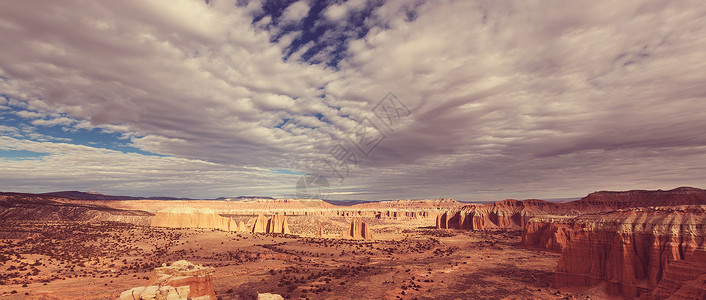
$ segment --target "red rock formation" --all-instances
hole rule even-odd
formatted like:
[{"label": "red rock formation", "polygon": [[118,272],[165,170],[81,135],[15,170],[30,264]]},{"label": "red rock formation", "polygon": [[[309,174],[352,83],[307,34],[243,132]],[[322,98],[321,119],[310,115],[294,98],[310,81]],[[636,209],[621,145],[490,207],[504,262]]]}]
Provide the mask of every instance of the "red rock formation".
[{"label": "red rock formation", "polygon": [[169,266],[165,264],[161,267],[155,269],[155,277],[151,283],[147,286],[134,288],[121,293],[120,299],[188,299],[204,297],[200,299],[216,299],[215,293],[213,287],[213,275],[216,269],[212,268],[195,265],[185,260],[181,260],[173,263]]},{"label": "red rock formation", "polygon": [[321,238],[323,238],[323,228],[321,224],[320,225],[319,223],[317,232],[316,237]]},{"label": "red rock formation", "polygon": [[372,234],[368,225],[359,218],[354,218],[351,222],[350,226],[348,231],[341,232],[341,238],[359,239],[368,240],[373,240]]},{"label": "red rock formation", "polygon": [[251,232],[256,233],[271,233],[290,234],[290,232],[286,217],[287,216],[281,215],[274,215],[268,219],[263,215],[259,215],[255,219],[251,228]]},{"label": "red rock formation", "polygon": [[507,229],[513,230],[525,229],[529,220],[534,217],[553,216],[557,215],[568,216],[576,216],[580,214],[614,211],[620,209],[636,207],[670,206],[683,205],[706,205],[706,190],[686,187],[682,187],[667,191],[658,190],[654,191],[637,190],[622,192],[613,192],[605,191],[592,193],[579,200],[563,203],[550,202],[533,199],[521,201],[510,199],[488,204],[481,204],[467,205],[459,209],[454,209],[438,214],[436,223],[438,229],[451,228],[478,230]]},{"label": "red rock formation", "polygon": [[152,220],[151,226],[178,228],[194,228],[217,229],[228,231],[237,231],[237,224],[229,218],[222,217],[214,211],[210,209],[196,209],[188,207],[174,207],[172,208],[168,208],[158,211]]},{"label": "red rock formation", "polygon": [[646,298],[653,299],[666,299],[671,297],[675,299],[706,299],[706,249],[699,249],[690,255],[686,255],[685,259],[671,262],[667,266],[659,283],[652,293]]},{"label": "red rock formation", "polygon": [[[440,209],[450,209],[464,205],[451,199],[413,200],[399,200],[357,204],[349,206],[336,205],[319,200],[279,199],[253,199],[234,201],[212,200],[173,200],[167,201],[146,199],[123,201],[119,200],[109,201],[100,200],[101,204],[120,209],[137,209],[149,212],[155,212],[165,208],[174,207],[192,207],[198,209],[205,208],[214,209],[218,214],[241,215],[271,215],[278,214],[289,215],[360,217],[366,218],[395,219],[405,219],[434,218]],[[97,200],[73,199],[62,199],[61,201],[82,205],[97,203]]]},{"label": "red rock formation", "polygon": [[571,241],[575,239],[577,234],[582,230],[582,226],[572,222],[574,217],[564,216],[554,216],[552,217],[536,217],[529,220],[523,233],[520,245],[529,248],[534,248],[556,252],[561,252]]},{"label": "red rock formation", "polygon": [[477,230],[491,230],[500,229],[519,230],[525,228],[529,220],[533,217],[554,214],[568,214],[577,215],[577,212],[571,208],[565,207],[560,203],[555,203],[533,199],[520,201],[511,199],[501,201],[488,204],[467,205],[459,210],[454,210],[445,212],[437,216],[436,225],[438,229],[444,229],[451,228]]},{"label": "red rock formation", "polygon": [[634,208],[607,213],[583,215],[572,219],[563,219],[558,222],[567,226],[550,226],[546,228],[570,228],[575,232],[563,236],[570,236],[570,241],[563,249],[554,278],[554,287],[577,286],[593,286],[605,280],[607,293],[631,298],[646,294],[656,287],[662,278],[668,264],[673,261],[682,260],[704,246],[704,238],[706,234],[706,207],[696,206],[682,206],[678,207]]},{"label": "red rock formation", "polygon": [[266,233],[267,231],[267,221],[268,221],[264,215],[260,214],[255,219],[251,228],[251,232],[254,233]]},{"label": "red rock formation", "polygon": [[290,233],[289,228],[287,221],[286,216],[282,215],[274,215],[268,220],[266,233],[273,233],[288,234]]}]

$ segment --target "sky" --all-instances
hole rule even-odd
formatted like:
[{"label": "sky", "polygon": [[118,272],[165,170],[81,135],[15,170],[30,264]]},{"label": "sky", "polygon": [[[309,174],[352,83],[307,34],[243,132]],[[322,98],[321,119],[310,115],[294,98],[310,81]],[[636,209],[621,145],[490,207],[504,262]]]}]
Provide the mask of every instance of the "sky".
[{"label": "sky", "polygon": [[248,195],[290,198],[312,189],[331,200],[365,200],[451,198],[469,201],[490,201],[506,199],[579,197],[598,190],[669,189],[681,186],[706,187],[706,8],[701,1],[452,1],[392,0],[306,1],[137,0],[115,1],[9,1],[0,4],[0,191],[35,192],[78,190],[120,195],[207,198]]}]

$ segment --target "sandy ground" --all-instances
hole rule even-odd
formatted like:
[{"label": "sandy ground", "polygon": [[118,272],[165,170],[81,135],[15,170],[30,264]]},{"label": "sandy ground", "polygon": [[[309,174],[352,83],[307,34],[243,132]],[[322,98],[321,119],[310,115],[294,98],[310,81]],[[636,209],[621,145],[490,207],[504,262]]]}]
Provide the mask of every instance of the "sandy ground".
[{"label": "sandy ground", "polygon": [[304,226],[306,219],[293,219],[289,221],[302,234],[307,234],[323,222],[328,230],[325,238],[221,232],[223,231],[143,227],[120,223],[83,223],[77,222],[55,223],[0,221],[0,297],[11,299],[115,299],[122,291],[148,283],[154,267],[182,259],[215,268],[214,285],[216,295],[222,299],[252,299],[257,292],[277,293],[292,299],[498,299],[506,298],[537,299],[587,298],[586,294],[567,294],[549,287],[552,272],[556,266],[558,254],[521,248],[517,246],[520,240],[519,232],[476,232],[432,229],[433,220],[364,220],[372,225],[376,241],[337,240],[336,229],[345,227],[351,219],[341,218],[328,220],[309,219],[310,227]]}]

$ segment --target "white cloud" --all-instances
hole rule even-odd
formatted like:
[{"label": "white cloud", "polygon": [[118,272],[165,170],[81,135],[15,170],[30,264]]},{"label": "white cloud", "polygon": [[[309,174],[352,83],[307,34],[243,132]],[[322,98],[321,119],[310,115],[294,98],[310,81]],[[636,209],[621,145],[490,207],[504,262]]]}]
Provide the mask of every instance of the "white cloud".
[{"label": "white cloud", "polygon": [[203,195],[205,190],[212,190],[209,195],[234,196],[245,194],[275,194],[286,195],[290,189],[289,183],[297,180],[295,175],[275,174],[257,169],[239,168],[232,166],[214,164],[203,161],[171,157],[150,156],[132,153],[123,153],[111,150],[63,143],[29,141],[0,136],[0,150],[22,150],[46,154],[37,158],[17,160],[0,158],[0,190],[42,192],[76,188],[90,191],[91,186],[102,192],[148,196],[152,195],[185,196],[198,197]]},{"label": "white cloud", "polygon": [[334,4],[329,6],[325,9],[323,13],[327,20],[334,23],[345,23],[346,19],[350,14],[363,10],[366,6],[368,0],[351,0],[338,4]]},{"label": "white cloud", "polygon": [[62,125],[66,126],[74,124],[76,121],[72,119],[64,117],[58,117],[60,118],[46,119],[40,119],[34,120],[30,123],[37,126],[51,126]]},{"label": "white cloud", "polygon": [[287,7],[284,11],[279,19],[279,23],[295,23],[300,21],[309,14],[310,7],[306,0],[301,0],[294,3]]},{"label": "white cloud", "polygon": [[23,111],[19,111],[15,112],[15,114],[23,118],[39,118],[44,117],[44,114],[39,113],[37,112],[22,110]]},{"label": "white cloud", "polygon": [[[392,90],[412,111],[345,182],[336,193],[372,198],[472,196],[482,190],[502,191],[484,195],[490,197],[543,193],[536,196],[575,196],[596,189],[654,188],[670,185],[698,185],[703,182],[706,119],[701,108],[705,97],[706,31],[701,21],[706,7],[676,1],[648,3],[428,1],[389,0],[385,2],[349,1],[329,6],[317,26],[326,26],[321,41],[343,40],[346,56],[336,69],[299,62],[302,53],[316,45],[305,45],[285,62],[281,59],[290,43],[302,33],[296,31],[271,44],[270,37],[281,34],[268,15],[255,25],[251,18],[263,12],[261,1],[250,1],[245,7],[219,0],[210,3],[181,1],[164,10],[157,2],[46,3],[41,10],[27,10],[21,2],[3,5],[0,28],[0,77],[0,91],[10,97],[7,105],[27,111],[17,114],[45,126],[54,121],[75,130],[98,128],[121,135],[142,150],[174,156],[172,160],[90,150],[96,161],[121,159],[149,161],[144,168],[207,168],[210,175],[198,180],[211,189],[225,183],[216,174],[228,174],[232,168],[300,170],[304,162],[324,154],[348,133],[379,99]],[[33,161],[23,178],[40,180],[49,187],[52,165],[36,166],[47,161]],[[310,7],[303,1],[291,5],[279,21],[296,22],[306,16]],[[152,187],[184,181],[185,172],[155,173]],[[233,175],[245,185],[275,184],[272,178],[259,180],[255,171]],[[328,62],[341,53],[331,45],[317,52],[310,61]],[[120,186],[130,186],[129,176],[144,176],[131,172],[119,178]],[[349,18],[364,18],[362,29],[348,25]],[[19,134],[40,136],[31,129],[19,128]],[[32,147],[56,147],[47,142]],[[377,4],[370,16],[361,15]],[[361,40],[357,35],[370,28]]]},{"label": "white cloud", "polygon": [[19,133],[19,129],[15,127],[10,126],[0,125],[0,132],[8,133],[12,134],[16,134]]}]

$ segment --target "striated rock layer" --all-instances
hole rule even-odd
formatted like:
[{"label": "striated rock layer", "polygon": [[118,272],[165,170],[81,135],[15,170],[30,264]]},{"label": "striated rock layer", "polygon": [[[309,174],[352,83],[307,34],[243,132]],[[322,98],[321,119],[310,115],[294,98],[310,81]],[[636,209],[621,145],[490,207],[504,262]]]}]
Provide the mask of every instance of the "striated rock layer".
[{"label": "striated rock layer", "polygon": [[[239,215],[271,215],[280,214],[290,216],[354,217],[385,219],[419,219],[434,218],[440,210],[446,210],[463,206],[463,204],[451,199],[407,200],[399,200],[357,204],[348,206],[331,204],[321,200],[299,199],[258,199],[231,201],[221,200],[174,200],[166,201],[146,199],[142,200],[100,200],[101,204],[120,209],[137,209],[155,213],[160,210],[172,207],[192,207],[198,209],[207,208],[215,210],[218,214]],[[90,204],[95,203],[99,200],[75,199],[63,199],[64,202],[79,204]]]},{"label": "striated rock layer", "polygon": [[670,262],[664,272],[662,279],[652,293],[646,298],[653,299],[667,299],[671,297],[673,299],[706,299],[706,249],[700,249],[695,251],[691,255],[686,254],[684,260]]},{"label": "striated rock layer", "polygon": [[495,229],[520,230],[525,228],[529,219],[538,216],[543,216],[551,214],[565,214],[578,215],[577,211],[569,207],[565,207],[562,203],[555,203],[534,199],[520,201],[509,199],[489,204],[485,204],[467,205],[460,209],[445,212],[437,216],[436,225],[437,229],[446,229],[450,228],[476,230],[491,230]]},{"label": "striated rock layer", "polygon": [[152,220],[151,226],[178,228],[192,228],[217,229],[227,231],[238,231],[239,227],[238,224],[229,218],[222,217],[214,211],[210,209],[196,209],[188,207],[174,207],[170,208],[166,208],[158,211]]},{"label": "striated rock layer", "polygon": [[[534,217],[557,216],[577,216],[581,214],[605,212],[609,212],[621,209],[640,207],[691,205],[706,205],[706,190],[687,187],[682,187],[666,191],[659,190],[653,191],[637,190],[621,192],[604,191],[592,193],[579,200],[562,203],[550,202],[534,199],[520,201],[511,199],[501,201],[488,204],[475,204],[449,210],[437,215],[436,222],[437,229],[453,228],[475,230],[524,230],[528,225],[528,221]],[[552,246],[553,250],[558,250],[560,246]]]},{"label": "striated rock layer", "polygon": [[676,261],[685,261],[703,248],[706,235],[706,206],[677,206],[677,207],[631,208],[608,213],[588,214],[573,218],[548,218],[532,220],[523,240],[525,244],[539,243],[555,249],[564,247],[554,277],[554,287],[581,286],[593,286],[605,280],[608,294],[621,295],[627,298],[633,298],[650,293],[661,281],[669,264]]}]

